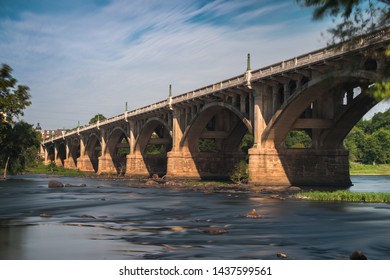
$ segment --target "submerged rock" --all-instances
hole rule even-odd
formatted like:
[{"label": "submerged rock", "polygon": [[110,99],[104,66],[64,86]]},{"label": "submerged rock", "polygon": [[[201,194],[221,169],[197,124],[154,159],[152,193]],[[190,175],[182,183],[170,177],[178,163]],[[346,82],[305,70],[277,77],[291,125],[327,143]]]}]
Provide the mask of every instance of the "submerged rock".
[{"label": "submerged rock", "polygon": [[64,186],[62,182],[55,180],[50,180],[48,183],[48,187],[51,188],[63,188]]},{"label": "submerged rock", "polygon": [[228,230],[224,228],[216,227],[210,227],[208,228],[204,228],[204,233],[212,235],[219,235],[228,233]]},{"label": "submerged rock", "polygon": [[44,218],[48,218],[52,217],[52,215],[45,213],[40,214],[39,216]]}]

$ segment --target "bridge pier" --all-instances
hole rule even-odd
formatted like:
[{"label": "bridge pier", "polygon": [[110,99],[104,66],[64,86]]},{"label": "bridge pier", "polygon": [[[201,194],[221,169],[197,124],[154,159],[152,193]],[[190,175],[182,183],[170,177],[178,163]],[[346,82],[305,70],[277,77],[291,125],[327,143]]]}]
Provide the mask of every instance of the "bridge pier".
[{"label": "bridge pier", "polygon": [[142,155],[138,153],[133,153],[135,154],[130,154],[126,156],[126,176],[135,177],[149,177],[150,175]]},{"label": "bridge pier", "polygon": [[66,158],[64,161],[64,168],[69,169],[77,169],[77,167],[75,163],[73,158],[71,156],[70,158]]},{"label": "bridge pier", "polygon": [[107,154],[105,155],[103,155],[98,158],[98,169],[97,173],[100,174],[106,174],[104,173],[111,174],[117,174],[117,170],[115,166],[111,157],[111,155]]},{"label": "bridge pier", "polygon": [[[80,171],[87,172],[96,172],[98,164],[98,160],[96,159],[91,159],[87,156],[80,156],[77,160],[77,167]],[[95,164],[96,168],[95,170],[94,166]]]},{"label": "bridge pier", "polygon": [[349,166],[348,151],[339,149],[331,150],[299,149],[281,149],[283,150],[269,149],[260,150],[254,149],[249,149],[249,181],[258,185],[271,186],[275,185],[280,186],[319,186],[343,188],[349,187],[352,185],[349,172]]},{"label": "bridge pier", "polygon": [[228,179],[236,163],[240,162],[241,160],[245,160],[245,154],[240,152],[211,153],[193,152],[168,152],[167,176],[171,178],[192,179]]}]

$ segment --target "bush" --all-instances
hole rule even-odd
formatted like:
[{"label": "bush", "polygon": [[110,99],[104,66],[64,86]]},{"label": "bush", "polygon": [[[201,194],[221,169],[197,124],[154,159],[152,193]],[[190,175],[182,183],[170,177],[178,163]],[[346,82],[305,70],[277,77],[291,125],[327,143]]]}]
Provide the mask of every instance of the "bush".
[{"label": "bush", "polygon": [[239,183],[247,181],[249,177],[248,174],[248,163],[245,161],[241,161],[237,163],[236,163],[231,173],[230,178],[233,182]]}]

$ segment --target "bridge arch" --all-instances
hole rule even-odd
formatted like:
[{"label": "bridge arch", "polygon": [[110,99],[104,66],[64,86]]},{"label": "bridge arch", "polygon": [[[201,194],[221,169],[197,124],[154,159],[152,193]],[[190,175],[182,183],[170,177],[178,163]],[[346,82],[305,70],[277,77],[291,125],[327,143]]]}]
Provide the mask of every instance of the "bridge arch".
[{"label": "bridge arch", "polygon": [[135,141],[134,150],[133,154],[129,155],[128,160],[128,164],[126,172],[127,175],[146,176],[151,176],[155,174],[162,176],[167,173],[167,153],[172,149],[172,138],[169,125],[164,120],[157,117],[152,117],[145,122],[140,131]]},{"label": "bridge arch", "polygon": [[[221,146],[221,150],[231,150],[239,145],[240,141],[247,131],[252,132],[252,125],[245,115],[232,105],[222,102],[213,102],[204,106],[186,128],[179,146],[183,149],[187,149],[193,152],[199,152],[198,144],[202,134],[210,121],[219,113],[229,113],[230,117],[233,116],[235,119],[234,127],[231,127],[231,119],[227,118],[224,124],[219,124],[219,129],[225,129],[218,132],[226,132],[225,134],[221,133],[217,133],[213,134],[218,137],[223,137],[225,141],[224,145]],[[212,137],[212,135],[206,135],[206,137]],[[228,126],[223,127],[224,125]]]},{"label": "bridge arch", "polygon": [[[180,149],[185,155],[185,162],[181,165],[185,166],[188,165],[192,167],[186,169],[193,171],[193,177],[199,177],[203,179],[212,178],[229,178],[236,164],[241,161],[246,159],[246,154],[240,150],[240,144],[244,136],[248,131],[252,135],[252,126],[245,114],[241,112],[233,105],[222,102],[211,102],[203,107],[189,124],[184,132],[180,145]],[[208,145],[202,145],[203,148],[200,147],[202,141],[210,141]]]},{"label": "bridge arch", "polygon": [[[313,127],[307,126],[307,128],[319,128],[315,126],[323,122],[324,126],[319,129],[328,131],[316,140],[316,146],[327,146],[326,142],[332,139],[333,144],[329,145],[334,147],[339,146],[344,138],[353,127],[377,102],[365,93],[369,85],[383,78],[381,74],[371,71],[364,70],[352,71],[342,71],[338,70],[316,78],[303,85],[301,90],[296,91],[281,107],[274,115],[265,130],[262,136],[262,146],[265,148],[283,148],[284,141],[289,131],[293,129],[294,125],[298,125],[300,118],[306,110],[321,100],[329,98],[330,105],[324,109],[329,108],[329,112],[318,113],[307,120],[308,124],[312,119]],[[363,92],[356,98],[351,97],[349,104],[341,104],[345,93],[345,88],[361,87]],[[325,121],[329,121],[329,126],[325,125]]]},{"label": "bridge arch", "polygon": [[[143,154],[147,153],[147,148],[148,144],[152,143],[162,143],[159,145],[166,145],[165,153],[171,149],[172,145],[172,138],[169,125],[162,119],[156,117],[152,117],[146,121],[141,130],[136,140],[134,151],[138,153]],[[162,140],[152,140],[152,134],[157,137],[153,139],[164,139]]]},{"label": "bridge arch", "polygon": [[121,127],[115,127],[110,133],[107,137],[107,141],[105,150],[101,152],[105,157],[106,161],[112,161],[112,164],[116,170],[117,174],[124,174],[126,170],[126,156],[130,153],[129,138],[128,133]]}]

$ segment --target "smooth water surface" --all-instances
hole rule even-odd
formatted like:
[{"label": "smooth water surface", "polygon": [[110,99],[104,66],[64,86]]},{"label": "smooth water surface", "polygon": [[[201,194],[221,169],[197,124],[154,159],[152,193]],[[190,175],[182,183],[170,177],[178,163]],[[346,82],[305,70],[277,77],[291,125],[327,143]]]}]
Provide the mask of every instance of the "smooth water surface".
[{"label": "smooth water surface", "polygon": [[[390,259],[390,204],[312,202],[292,199],[281,200],[276,198],[245,193],[208,193],[160,188],[148,188],[131,181],[122,181],[80,178],[58,178],[64,183],[75,185],[86,184],[86,187],[76,187],[50,189],[46,186],[51,178],[41,175],[22,175],[0,183],[0,259],[277,259],[276,253],[284,252],[292,259],[347,259],[354,250],[362,250],[369,259]],[[352,176],[354,184],[351,191],[371,191],[390,192],[390,176]],[[263,218],[254,220],[242,216],[254,208]]]}]

